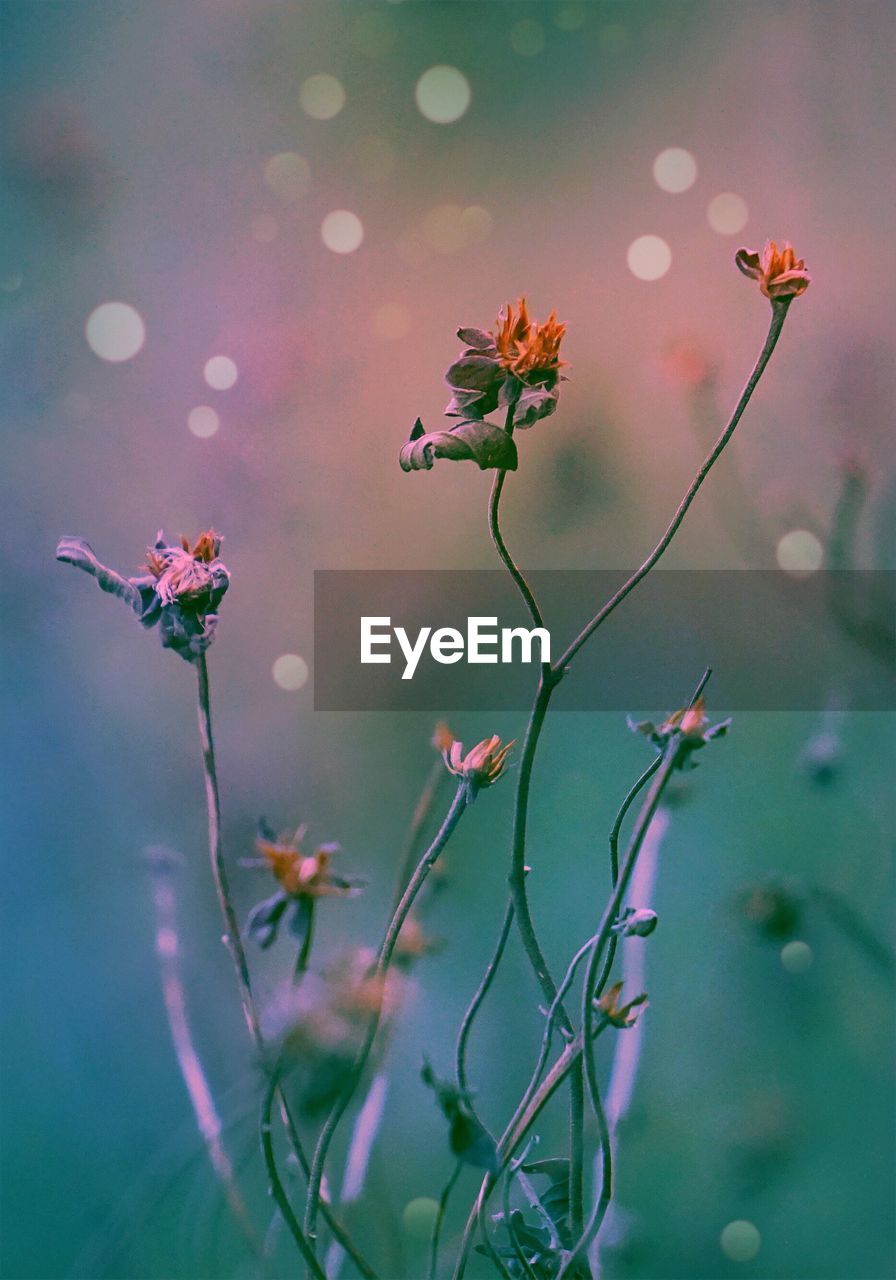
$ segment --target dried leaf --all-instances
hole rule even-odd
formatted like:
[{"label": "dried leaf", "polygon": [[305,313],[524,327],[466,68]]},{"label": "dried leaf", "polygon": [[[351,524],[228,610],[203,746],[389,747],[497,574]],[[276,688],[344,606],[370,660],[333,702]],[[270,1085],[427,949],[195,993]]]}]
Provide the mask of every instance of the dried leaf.
[{"label": "dried leaf", "polygon": [[400,452],[399,461],[403,470],[408,471],[432,468],[436,458],[474,461],[482,469],[516,470],[518,464],[517,449],[512,439],[502,428],[490,423],[476,420],[463,422],[449,430],[420,434],[419,418],[409,440]]},{"label": "dried leaf", "polygon": [[457,330],[457,337],[469,347],[479,351],[496,351],[495,340],[492,334],[484,330],[473,327],[463,327]]}]

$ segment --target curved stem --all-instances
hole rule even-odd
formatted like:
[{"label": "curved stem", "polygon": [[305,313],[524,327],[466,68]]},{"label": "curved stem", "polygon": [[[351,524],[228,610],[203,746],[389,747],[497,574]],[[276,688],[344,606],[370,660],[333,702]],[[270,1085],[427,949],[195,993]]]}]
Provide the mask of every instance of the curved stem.
[{"label": "curved stem", "polygon": [[503,1220],[519,1266],[526,1280],[538,1280],[529,1263],[524,1250],[519,1242],[512,1218],[512,1210],[510,1202],[513,1175],[516,1168],[512,1165],[510,1170],[505,1178],[502,1193],[502,1200]]},{"label": "curved stem", "polygon": [[310,1246],[294,1213],[277,1169],[273,1143],[271,1117],[273,1102],[278,1090],[278,1082],[276,1073],[272,1073],[263,1101],[260,1124],[260,1138],[271,1191],[279,1210],[315,1280],[326,1280],[325,1273],[319,1264]]},{"label": "curved stem", "polygon": [[593,617],[554,665],[554,669],[562,674],[591,635],[651,570],[667,549],[701,486],[731,438],[773,352],[781,332],[791,299],[772,301],[772,317],[764,345],[729,421],[692,481],[664,534],[648,557],[615,594]]},{"label": "curved stem", "polygon": [[[235,911],[232,904],[221,835],[220,798],[213,737],[207,657],[203,653],[196,661],[198,685],[198,713],[207,803],[210,858],[214,883],[226,931],[224,939],[234,963],[244,1015],[255,1047],[261,1053],[265,1048],[252,991],[248,964]],[[279,1106],[291,1145],[306,1176],[309,1172],[309,1164],[285,1096],[277,1083],[275,1091],[279,1096]],[[329,1226],[363,1276],[370,1278],[376,1276],[325,1205],[324,1212]]]},{"label": "curved stem", "polygon": [[391,908],[394,913],[406,887],[414,866],[414,861],[422,831],[442,784],[449,776],[440,757],[434,761],[417,801],[403,842]]},{"label": "curved stem", "polygon": [[513,1280],[512,1273],[508,1270],[493,1244],[488,1228],[488,1224],[485,1218],[485,1200],[478,1201],[477,1224],[486,1254],[503,1280]]},{"label": "curved stem", "polygon": [[[698,491],[731,438],[776,346],[789,306],[787,299],[773,302],[770,326],[761,352],[742,392],[731,418],[691,483],[661,539],[640,567],[590,620],[556,663],[547,670],[543,669],[529,718],[519,770],[515,805],[510,880],[511,896],[526,953],[548,1003],[552,1006],[557,998],[557,989],[550,975],[535,934],[525,890],[525,839],[531,775],[539,738],[554,687],[565,675],[570,664],[578,652],[603,622],[653,568],[672,541]],[[493,486],[490,507],[490,528],[498,525],[498,507],[503,485],[503,473],[498,473]],[[502,539],[496,543],[499,554],[521,591],[520,575]],[[469,1221],[455,1273],[455,1280],[462,1277],[472,1234]],[[554,1068],[529,1104],[530,1108],[541,1098],[547,1086],[556,1088]],[[569,1018],[561,1000],[558,1004],[559,1019],[564,1029],[572,1029]],[[479,1195],[488,1195],[491,1177],[487,1175]],[[594,944],[598,954],[603,944],[602,940]],[[614,892],[610,906],[618,896]]]},{"label": "curved stem", "polygon": [[313,898],[307,898],[307,913],[305,933],[298,951],[294,969],[294,982],[298,983],[307,971],[313,940],[315,917],[315,903]]},{"label": "curved stem", "polygon": [[463,1169],[463,1162],[458,1159],[440,1195],[438,1210],[433,1225],[430,1248],[430,1255],[428,1280],[436,1280],[438,1264],[438,1255],[440,1238],[448,1201]]},{"label": "curved stem", "polygon": [[[500,501],[507,474],[506,470],[498,470],[495,474],[490,494],[488,512],[488,525],[490,534],[500,559],[516,585],[531,617],[536,627],[543,628],[544,624],[542,614],[529,584],[508,550],[501,531],[499,516]],[[509,436],[513,437],[513,415],[515,406],[511,405],[507,413],[504,429]]]},{"label": "curved stem", "polygon": [[[530,1085],[498,1144],[499,1170],[484,1177],[477,1201],[468,1220],[453,1280],[462,1280],[466,1265],[466,1259],[481,1210],[496,1185],[501,1174],[531,1126],[586,1050],[589,1055],[594,1041],[607,1024],[593,1025],[593,1019],[583,1015],[583,1030],[568,1044],[534,1094]],[[649,825],[676,764],[679,743],[677,734],[672,740],[660,760],[655,779],[640,812],[613,892],[606,906],[598,929],[590,943],[591,981],[593,985],[596,964],[604,945],[609,939]],[[604,1197],[609,1185],[610,1169],[606,1165],[605,1186],[585,1226],[583,1235],[567,1258],[562,1273],[566,1275],[590,1240],[595,1226],[599,1226],[606,1208]],[[698,697],[709,676],[706,672],[693,697]],[[571,974],[579,958],[577,954],[563,982],[571,981]],[[586,1078],[591,1086],[596,1085],[596,1076],[589,1075],[586,1065]],[[586,974],[583,991],[589,990],[589,979]],[[602,1108],[598,1091],[596,1106]]]},{"label": "curved stem", "polygon": [[566,1078],[575,1062],[581,1054],[581,1037],[577,1036],[562,1053],[531,1100],[519,1106],[498,1143],[499,1166],[497,1171],[486,1173],[475,1203],[468,1218],[453,1274],[453,1280],[462,1280],[465,1272],[469,1251],[478,1222],[482,1206],[486,1203],[517,1148],[546,1105]]},{"label": "curved stem", "polygon": [[[328,1228],[334,1239],[344,1251],[364,1280],[377,1280],[377,1274],[359,1251],[351,1238],[327,1202],[322,1201],[321,1211]],[[296,1156],[307,1183],[310,1174],[310,1163],[292,1114],[288,1107],[284,1093],[280,1089],[278,1099],[282,1119],[292,1148]]]},{"label": "curved stem", "polygon": [[202,750],[208,817],[209,850],[212,873],[219,904],[225,927],[224,941],[233,960],[244,1014],[251,1036],[258,1048],[262,1043],[259,1021],[252,996],[248,964],[235,911],[231,899],[229,881],[223,855],[220,802],[212,729],[208,670],[206,656],[203,652],[197,659],[199,731]]},{"label": "curved stem", "polygon": [[573,1264],[580,1258],[601,1225],[612,1196],[612,1153],[610,1149],[609,1134],[601,1100],[593,1051],[594,1017],[594,991],[602,947],[609,939],[648,828],[677,764],[679,748],[679,735],[675,734],[665,749],[656,775],[636,821],[625,859],[593,945],[583,986],[582,1005],[582,1035],[585,1072],[591,1099],[600,1128],[602,1153],[602,1173],[600,1194],[585,1225],[562,1268],[558,1280],[564,1280]]},{"label": "curved stem", "polygon": [[[372,971],[374,977],[385,978],[400,931],[424,882],[457,825],[468,803],[467,784],[461,780],[445,818],[432,843],[420,860],[390,920]],[[372,1015],[345,1088],[324,1122],[313,1157],[309,1176],[305,1217],[305,1233],[314,1241],[317,1214],[321,1199],[320,1192],[327,1155],[338,1125],[352,1098],[365,1068],[380,1024],[382,1010],[380,1006]]]},{"label": "curved stem", "polygon": [[[609,836],[609,846],[611,870],[611,883],[614,888],[617,884],[619,872],[618,845],[622,825],[629,809],[637,796],[659,767],[661,762],[661,756],[657,756],[631,788],[622,803],[618,812]],[[618,939],[617,934],[611,934],[603,969],[596,983],[591,999],[601,996],[611,973],[617,949]]]},{"label": "curved stem", "polygon": [[503,956],[513,922],[514,910],[512,900],[506,907],[497,943],[479,986],[472,999],[465,1013],[460,1027],[456,1045],[456,1079],[458,1088],[465,1093],[470,1093],[466,1065],[466,1059],[469,1039],[475,1019],[496,975]]}]

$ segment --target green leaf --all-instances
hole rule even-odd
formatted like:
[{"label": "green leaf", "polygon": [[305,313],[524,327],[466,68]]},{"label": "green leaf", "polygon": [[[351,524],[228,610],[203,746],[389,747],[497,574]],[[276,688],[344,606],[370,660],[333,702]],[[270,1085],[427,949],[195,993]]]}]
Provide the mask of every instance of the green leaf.
[{"label": "green leaf", "polygon": [[420,1075],[425,1085],[434,1091],[439,1105],[449,1124],[449,1144],[452,1152],[460,1161],[497,1173],[499,1164],[495,1142],[475,1115],[468,1096],[451,1082],[440,1079],[433,1070],[429,1062],[425,1061]]}]

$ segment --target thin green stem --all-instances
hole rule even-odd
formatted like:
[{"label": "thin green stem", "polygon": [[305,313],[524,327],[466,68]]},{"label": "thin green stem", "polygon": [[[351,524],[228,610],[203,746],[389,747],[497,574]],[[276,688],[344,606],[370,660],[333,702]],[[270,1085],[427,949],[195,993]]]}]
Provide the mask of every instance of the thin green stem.
[{"label": "thin green stem", "polygon": [[260,1139],[271,1192],[283,1219],[291,1233],[311,1274],[318,1280],[326,1280],[326,1276],[308,1242],[294,1213],[277,1168],[272,1133],[271,1114],[274,1100],[279,1088],[276,1073],[272,1073],[263,1100],[260,1123]]},{"label": "thin green stem", "polygon": [[458,1159],[440,1195],[437,1214],[434,1220],[430,1245],[430,1254],[428,1280],[436,1280],[438,1267],[438,1257],[440,1238],[448,1202],[463,1169],[463,1162]]},{"label": "thin green stem", "polygon": [[[335,1215],[331,1207],[326,1201],[322,1201],[321,1206],[322,1215],[334,1239],[342,1248],[364,1280],[377,1280],[377,1274],[357,1248],[352,1239]],[[307,1183],[310,1174],[310,1163],[292,1114],[287,1104],[282,1090],[280,1090],[278,1100],[282,1118],[292,1148],[296,1156]]]},{"label": "thin green stem", "polygon": [[392,912],[396,909],[413,870],[417,851],[422,831],[443,783],[448,779],[449,775],[441,758],[437,758],[432,765],[416,804],[404,839],[399,860],[399,872],[396,880],[391,907]]},{"label": "thin green stem", "polygon": [[294,968],[294,983],[298,984],[307,971],[313,942],[315,919],[315,903],[313,898],[307,898],[306,915],[306,929],[298,951]]},{"label": "thin green stem", "polygon": [[[595,1039],[605,1027],[604,1023],[594,1027],[592,1018],[583,1017],[583,1029],[566,1047],[538,1088],[533,1093],[531,1083],[498,1144],[499,1168],[497,1174],[488,1174],[483,1181],[478,1198],[467,1224],[453,1280],[462,1280],[468,1252],[479,1217],[502,1172],[530,1128],[567,1076],[581,1059],[586,1045],[589,1055]],[[678,740],[677,735],[661,758],[657,775],[640,813],[612,894],[606,906],[598,929],[590,943],[592,963],[609,939],[648,827],[676,763]],[[587,1234],[595,1219],[602,1220],[605,1194],[610,1184],[611,1171],[608,1164],[601,1195],[583,1232]],[[566,1272],[580,1258],[582,1245],[580,1240],[565,1262]],[[564,982],[571,981],[571,973],[578,959],[578,955],[571,964]],[[596,1086],[596,1078],[589,1075],[586,1067],[586,1077],[591,1087]],[[698,696],[708,676],[706,672],[693,698]],[[599,1091],[595,1091],[596,1105],[603,1114]],[[587,974],[583,989],[588,990],[589,980]]]},{"label": "thin green stem", "polygon": [[[540,735],[553,690],[564,676],[577,653],[605,620],[654,567],[672,541],[699,489],[729,442],[775,348],[789,307],[789,299],[773,301],[771,322],[763,347],[728,423],[692,481],[663,536],[640,567],[593,617],[549,670],[543,669],[530,714],[519,769],[515,804],[510,877],[511,898],[525,950],[548,1004],[554,1006],[558,990],[549,973],[534,930],[525,890],[525,841],[531,776]],[[493,485],[490,507],[490,529],[497,527],[499,502],[504,483],[503,474],[499,472]],[[501,538],[495,542],[498,552],[524,596],[520,582],[522,575],[513,563]],[[472,1232],[469,1221],[455,1275],[456,1280],[463,1275]],[[532,1107],[554,1080],[554,1068],[528,1105]],[[558,1002],[559,1020],[564,1029],[571,1029],[571,1023],[562,1002]],[[490,1175],[484,1181],[480,1195],[487,1194]]]},{"label": "thin green stem", "polygon": [[[515,800],[512,865],[510,880],[510,898],[506,918],[516,917],[526,953],[548,1003],[556,1003],[557,991],[540,946],[528,906],[525,884],[524,848],[531,771],[540,731],[547,709],[554,680],[549,662],[544,663],[526,734]],[[573,1229],[580,1227],[584,1209],[584,1149],[583,1126],[584,1086],[581,1071],[576,1071],[571,1079],[569,1129],[570,1137],[570,1172],[569,1191]],[[544,627],[542,614],[525,577],[511,556],[500,529],[500,500],[507,472],[498,471],[493,482],[489,504],[488,520],[491,537],[501,560],[517,587],[536,627]],[[508,409],[505,430],[513,436],[513,406]],[[572,1028],[561,999],[558,1010],[564,1026]]]},{"label": "thin green stem", "polygon": [[[255,1047],[261,1055],[265,1047],[252,991],[248,964],[235,911],[232,904],[221,835],[220,797],[213,737],[208,669],[206,658],[203,653],[197,660],[199,734],[202,752],[207,803],[210,858],[213,878],[225,928],[225,941],[234,963],[243,1011]],[[286,1099],[278,1084],[276,1089],[282,1118],[292,1147],[307,1178],[309,1172],[309,1164]],[[325,1205],[324,1212],[329,1226],[363,1276],[372,1280],[375,1274]]]},{"label": "thin green stem", "polygon": [[225,928],[224,941],[233,959],[243,1011],[251,1036],[257,1047],[261,1047],[262,1041],[259,1022],[252,995],[248,964],[235,911],[232,902],[222,843],[220,797],[213,738],[207,661],[204,652],[197,659],[199,730],[203,761],[208,817],[208,831],[211,868],[217,896]]},{"label": "thin green stem", "polygon": [[[584,1067],[591,1101],[599,1127],[602,1161],[600,1192],[589,1216],[560,1272],[558,1280],[564,1280],[600,1229],[612,1196],[612,1152],[608,1127],[601,1098],[594,1053],[595,994],[602,948],[614,938],[612,930],[619,913],[640,850],[664,792],[679,762],[680,734],[674,733],[666,745],[647,795],[636,820],[622,869],[615,877],[614,888],[593,943],[583,984],[581,1016]],[[616,838],[627,810],[646,779],[643,774],[623,803],[622,817],[613,825]],[[707,669],[692,696],[690,706],[695,704],[711,674]]]},{"label": "thin green stem", "polygon": [[645,561],[593,617],[553,666],[556,671],[563,674],[577,653],[594,632],[654,567],[669,546],[702,484],[729,442],[774,350],[781,332],[791,299],[783,299],[772,302],[772,317],[764,345],[729,421],[693,479],[664,534]]},{"label": "thin green stem", "polygon": [[[461,780],[445,818],[433,841],[420,860],[390,920],[372,971],[373,977],[385,979],[401,929],[425,880],[454,831],[468,804],[467,782]],[[380,1023],[382,1010],[380,1006],[371,1016],[365,1035],[346,1085],[324,1122],[313,1156],[309,1178],[305,1216],[305,1233],[314,1242],[317,1215],[321,1200],[320,1193],[327,1155],[335,1133],[363,1075]]]},{"label": "thin green stem", "polygon": [[502,1191],[502,1202],[503,1220],[513,1249],[520,1267],[527,1280],[538,1280],[529,1263],[524,1250],[519,1241],[513,1221],[510,1199],[513,1177],[517,1167],[512,1165],[504,1180],[504,1185]]},{"label": "thin green stem", "polygon": [[[506,470],[497,470],[495,474],[490,494],[488,512],[488,525],[490,534],[500,559],[516,585],[536,628],[544,628],[544,622],[540,609],[533,593],[525,577],[515,562],[506,545],[500,527],[499,511],[501,497],[507,474]],[[505,431],[509,436],[513,436],[513,415],[515,406],[511,405],[507,412],[505,423]]]},{"label": "thin green stem", "polygon": [[[657,756],[631,788],[621,805],[609,835],[609,847],[611,871],[611,886],[616,887],[619,871],[618,846],[622,825],[630,807],[640,792],[659,767],[661,762],[661,757]],[[597,998],[602,994],[612,970],[618,943],[618,936],[614,933],[610,939],[603,969],[596,983],[592,998]]]},{"label": "thin green stem", "polygon": [[485,1216],[485,1201],[479,1202],[477,1224],[484,1248],[489,1259],[503,1280],[513,1280],[513,1276],[505,1265],[492,1242]]},{"label": "thin green stem", "polygon": [[466,1063],[469,1039],[476,1016],[493,982],[502,959],[513,922],[514,910],[512,900],[506,906],[496,946],[480,983],[464,1015],[459,1031],[456,1046],[456,1080],[459,1089],[465,1093],[470,1092]]}]

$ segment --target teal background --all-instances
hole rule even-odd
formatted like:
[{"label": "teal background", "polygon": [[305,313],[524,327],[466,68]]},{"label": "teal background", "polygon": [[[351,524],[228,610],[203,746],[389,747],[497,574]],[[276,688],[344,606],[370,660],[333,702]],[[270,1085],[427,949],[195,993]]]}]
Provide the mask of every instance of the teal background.
[{"label": "teal background", "polygon": [[[160,524],[172,535],[218,527],[233,578],[211,660],[226,840],[241,916],[264,891],[258,873],[239,871],[259,815],[342,845],[341,866],[370,880],[363,897],[321,909],[319,957],[379,939],[402,835],[430,764],[431,716],[314,714],[311,688],[287,694],[270,677],[279,653],[311,655],[313,569],[492,567],[484,515],[489,479],[465,464],[404,476],[396,455],[416,415],[437,426],[458,325],[490,325],[499,304],[525,291],[540,319],[554,306],[570,326],[563,352],[572,365],[557,415],[524,436],[520,471],[507,482],[504,531],[519,561],[533,567],[628,567],[652,547],[700,460],[704,415],[723,421],[765,335],[767,304],[732,265],[740,239],[710,230],[705,206],[720,190],[741,193],[750,211],[743,243],[790,237],[814,274],[737,436],[668,556],[676,568],[772,566],[779,536],[797,527],[827,538],[845,457],[861,459],[869,480],[857,547],[862,566],[891,569],[896,500],[886,434],[894,388],[885,348],[891,325],[892,12],[876,3],[298,3],[6,0],[0,13],[3,109],[0,268],[2,318],[4,737],[0,1266],[10,1280],[237,1277],[252,1274],[204,1159],[169,1042],[159,986],[145,845],[165,843],[184,855],[177,879],[183,967],[194,1028],[258,1222],[269,1215],[254,1132],[259,1075],[247,1044],[208,877],[192,672],[87,581],[52,562],[58,534],[83,534],[109,564],[132,573]],[[882,1280],[894,1272],[893,982],[815,908],[799,926],[815,963],[793,975],[736,909],[739,890],[774,872],[839,891],[882,939],[892,929],[893,717],[849,712],[832,688],[829,714],[740,714],[730,736],[705,752],[661,850],[641,1076],[621,1137],[618,1194],[625,1232],[605,1250],[606,1275],[644,1280]],[[408,1200],[437,1195],[451,1167],[442,1119],[417,1077],[423,1052],[447,1075],[456,1027],[493,944],[504,904],[513,773],[467,815],[450,851],[451,879],[427,923],[444,946],[421,964],[390,1054],[393,1082],[366,1203],[348,1216],[388,1277],[420,1277],[426,1251],[401,1222]],[[549,720],[536,774],[529,856],[533,910],[555,973],[592,929],[608,890],[604,834],[649,751],[617,715],[567,713]],[[539,1034],[538,996],[515,939],[475,1034],[470,1067],[484,1115],[498,1127],[527,1079]],[[122,365],[100,362],[83,339],[86,316],[106,299],[130,301],[147,323],[144,350]],[[470,110],[453,126],[428,123],[414,107],[414,84],[428,66],[460,66],[474,91]],[[426,213],[443,204],[489,210],[489,236],[449,254],[426,240]],[[308,193],[285,207],[262,180],[267,158],[287,149],[309,160]],[[694,152],[700,173],[690,192],[667,196],[650,177],[655,154],[675,144]],[[340,77],[347,105],[332,121],[311,120],[299,107],[299,85],[317,71]],[[673,269],[653,284],[626,270],[627,244],[648,231],[670,242]],[[356,210],[366,231],[358,253],[337,257],[320,243],[320,219],[334,207]],[[831,785],[819,786],[800,762],[811,738],[830,729],[842,751]],[[451,722],[463,739],[521,735],[522,717],[481,711]],[[752,1220],[763,1240],[755,1260],[736,1264],[718,1246],[724,1225]],[[682,341],[714,372],[698,404],[668,349]],[[269,999],[292,959],[287,942],[255,962],[260,994]],[[212,392],[201,379],[206,358],[230,353],[241,373],[232,392]],[[186,431],[195,404],[215,406],[222,428],[208,441]],[[385,302],[405,309],[407,333],[383,339],[373,317]],[[542,52],[516,53],[511,33],[522,19],[542,28]],[[561,1108],[541,1128],[544,1152],[563,1144]],[[272,244],[252,239],[252,220],[265,213],[279,222]],[[449,1235],[477,1182],[465,1172]],[[277,1274],[295,1274],[285,1246]]]}]

